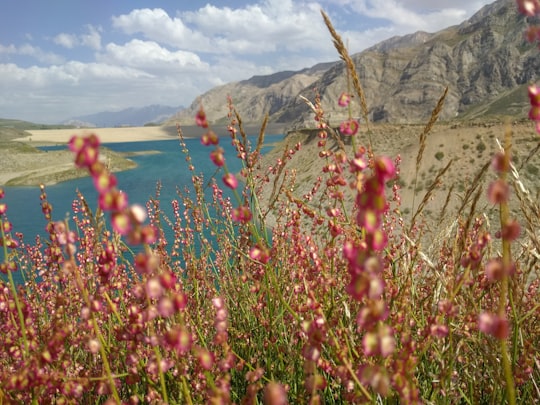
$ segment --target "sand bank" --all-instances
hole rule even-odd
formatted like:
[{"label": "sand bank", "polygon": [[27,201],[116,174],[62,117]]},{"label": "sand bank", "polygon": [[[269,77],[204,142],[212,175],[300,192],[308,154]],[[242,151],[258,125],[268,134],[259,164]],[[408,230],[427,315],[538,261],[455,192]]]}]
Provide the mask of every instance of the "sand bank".
[{"label": "sand bank", "polygon": [[[25,131],[31,134],[31,136],[15,139],[17,141],[41,143],[67,143],[73,134],[83,135],[93,133],[99,136],[102,143],[117,143],[160,140],[178,139],[178,135],[176,127],[172,126],[167,127],[161,126],[154,127],[137,127],[115,128],[73,129],[31,130]],[[198,138],[206,131],[196,126],[181,126],[184,138]],[[272,123],[267,126],[266,131],[266,135],[281,134],[285,133],[285,124],[276,124]],[[255,135],[259,133],[260,125],[247,124],[243,126],[248,135]],[[216,125],[211,128],[219,136],[229,136],[226,125]]]},{"label": "sand bank", "polygon": [[26,130],[32,135],[16,139],[15,141],[38,143],[67,143],[73,135],[87,135],[92,133],[97,134],[102,143],[119,143],[144,141],[165,140],[176,139],[177,136],[175,128],[155,127],[127,127],[125,128],[106,128],[84,129],[61,129],[39,130]]}]

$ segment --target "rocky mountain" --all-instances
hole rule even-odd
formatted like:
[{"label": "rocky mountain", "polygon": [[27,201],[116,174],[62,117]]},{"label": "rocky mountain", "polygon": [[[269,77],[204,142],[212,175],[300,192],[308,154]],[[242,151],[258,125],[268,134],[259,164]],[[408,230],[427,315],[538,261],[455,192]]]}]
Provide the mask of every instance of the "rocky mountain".
[{"label": "rocky mountain", "polygon": [[[440,119],[465,118],[525,114],[527,106],[526,86],[537,78],[540,67],[540,53],[535,45],[525,41],[524,36],[527,19],[518,13],[515,0],[499,0],[485,6],[469,19],[459,25],[449,27],[435,33],[418,32],[404,36],[391,38],[352,56],[367,100],[370,120],[376,122],[423,122],[428,118],[447,85],[449,89]],[[313,88],[317,88],[322,97],[323,107],[331,122],[339,122],[347,111],[337,106],[337,98],[347,87],[346,69],[341,61],[295,72],[282,72],[267,76],[256,76],[248,80],[217,87],[202,95],[186,110],[174,116],[171,122],[177,120],[191,122],[201,102],[210,120],[217,123],[227,118],[226,96],[231,95],[238,110],[245,121],[260,122],[265,112],[271,113],[271,121],[291,124],[295,127],[313,126],[312,113],[298,96],[303,95],[312,100],[314,96]],[[358,104],[354,109],[361,116]]]},{"label": "rocky mountain", "polygon": [[197,98],[188,108],[175,114],[165,125],[175,125],[177,121],[185,125],[193,125],[194,117],[202,103],[210,121],[217,124],[227,122],[227,116],[228,112],[227,99],[229,95],[233,97],[234,105],[240,113],[244,121],[260,123],[264,114],[269,113],[274,122],[281,110],[295,100],[300,92],[311,85],[321,77],[335,63],[323,63],[298,71],[288,71],[262,76],[254,76],[247,80],[225,84],[214,88]]},{"label": "rocky mountain", "polygon": [[150,123],[159,124],[167,120],[179,110],[179,107],[175,107],[159,105],[151,105],[139,108],[130,108],[119,111],[111,111],[101,112],[84,116],[74,117],[63,124],[81,127],[107,127],[130,126],[142,126]]}]

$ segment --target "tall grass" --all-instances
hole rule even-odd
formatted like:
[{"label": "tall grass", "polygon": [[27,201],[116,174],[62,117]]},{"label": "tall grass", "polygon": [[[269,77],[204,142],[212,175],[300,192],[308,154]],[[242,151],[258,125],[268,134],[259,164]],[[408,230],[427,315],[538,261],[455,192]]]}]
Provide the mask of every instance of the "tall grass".
[{"label": "tall grass", "polygon": [[[295,195],[295,173],[286,164],[303,146],[287,146],[278,160],[268,167],[260,165],[264,126],[255,145],[251,145],[231,100],[228,131],[244,166],[239,174],[228,171],[227,158],[201,107],[196,118],[211,159],[222,175],[205,180],[198,173],[178,127],[180,147],[192,172],[193,191],[179,191],[170,217],[160,207],[159,192],[143,207],[130,204],[111,173],[100,162],[98,137],[74,137],[70,143],[78,167],[87,168],[99,193],[98,212],[92,212],[82,194],[74,201],[71,215],[66,221],[54,222],[44,186],[40,201],[49,236],[30,245],[10,227],[8,206],[0,204],[1,234],[5,260],[0,269],[8,278],[0,283],[0,320],[3,343],[0,347],[0,403],[129,403],[213,404],[468,403],[535,403],[540,397],[540,337],[538,260],[540,245],[536,231],[540,215],[537,203],[528,193],[511,163],[511,131],[507,132],[505,146],[493,159],[492,169],[498,177],[483,190],[481,180],[489,169],[487,164],[464,194],[459,211],[445,214],[457,218],[451,227],[439,231],[443,235],[436,249],[424,250],[421,245],[426,226],[416,214],[410,222],[401,216],[399,182],[388,183],[399,174],[399,163],[363,145],[352,115],[339,131],[329,126],[318,95],[311,104],[318,124],[319,156],[325,164],[307,195]],[[491,202],[500,207],[499,225],[490,224],[476,208],[479,195],[487,192]],[[510,215],[508,205],[513,189],[520,203],[524,232]],[[342,59],[352,61],[328,17],[324,17]],[[346,63],[358,96],[363,94],[354,64]],[[437,117],[437,107],[420,139],[423,144]],[[23,272],[26,282],[16,287],[12,276],[15,271]],[[338,103],[349,109],[350,93],[343,94]],[[416,212],[429,204],[431,186]],[[205,198],[205,184],[210,184],[211,198]],[[448,165],[437,175],[436,183],[445,175]],[[233,198],[224,197],[224,189],[230,188]],[[173,236],[166,239],[164,229],[171,228]],[[272,189],[269,197],[263,198],[263,189]],[[365,100],[360,104],[367,123]]]}]

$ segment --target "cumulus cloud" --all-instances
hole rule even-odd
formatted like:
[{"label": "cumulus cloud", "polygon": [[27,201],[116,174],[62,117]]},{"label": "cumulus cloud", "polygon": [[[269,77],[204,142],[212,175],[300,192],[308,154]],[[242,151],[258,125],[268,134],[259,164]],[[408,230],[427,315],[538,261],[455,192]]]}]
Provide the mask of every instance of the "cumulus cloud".
[{"label": "cumulus cloud", "polygon": [[100,35],[101,28],[97,28],[88,24],[86,28],[88,32],[85,34],[78,35],[65,33],[61,33],[57,35],[53,38],[53,42],[61,46],[66,48],[71,49],[77,46],[85,46],[90,48],[94,50],[101,50],[101,33]]},{"label": "cumulus cloud", "polygon": [[177,51],[171,51],[161,46],[153,41],[146,41],[134,39],[123,45],[118,45],[110,42],[105,48],[105,52],[97,56],[98,60],[117,65],[122,65],[134,67],[141,69],[157,69],[161,70],[166,69],[180,70],[185,72],[192,71],[208,71],[209,65],[201,61],[200,57],[196,53],[179,50]]},{"label": "cumulus cloud", "polygon": [[155,9],[136,9],[127,14],[112,17],[112,21],[113,27],[117,28],[129,35],[140,33],[146,38],[164,44],[176,46],[177,48],[204,50],[208,48],[207,38],[201,33],[195,31],[187,27],[180,18],[172,18],[162,9],[157,8]]},{"label": "cumulus cloud", "polygon": [[127,14],[113,17],[113,26],[129,35],[141,34],[147,39],[181,49],[212,54],[250,54],[254,55],[278,51],[283,49],[300,51],[307,49],[328,51],[331,47],[320,14],[320,6],[316,3],[294,3],[290,0],[284,1],[269,0],[262,3],[258,3],[239,8],[219,7],[209,4],[195,11],[179,13],[176,17],[171,17],[164,9],[136,9]]}]

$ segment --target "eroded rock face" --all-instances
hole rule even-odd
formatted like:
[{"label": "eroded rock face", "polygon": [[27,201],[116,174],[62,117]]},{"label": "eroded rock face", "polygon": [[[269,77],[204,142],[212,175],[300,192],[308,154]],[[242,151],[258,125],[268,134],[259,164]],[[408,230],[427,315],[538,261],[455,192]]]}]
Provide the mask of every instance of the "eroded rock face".
[{"label": "eroded rock face", "polygon": [[[526,108],[526,93],[523,89],[523,105],[502,101],[511,92],[537,79],[536,72],[540,71],[540,53],[535,45],[526,42],[523,34],[528,20],[518,13],[514,0],[499,0],[483,8],[467,21],[432,34],[423,32],[392,38],[353,56],[367,102],[370,121],[397,122],[418,122],[427,120],[447,85],[449,89],[440,118],[448,119],[473,113],[477,116],[483,114],[513,114]],[[278,122],[292,122],[295,127],[314,126],[312,113],[298,97],[299,93],[313,100],[313,88],[318,88],[326,115],[333,123],[343,119],[346,112],[337,106],[337,97],[348,86],[343,62],[316,66],[299,72],[282,72],[267,76],[262,76],[212,89],[176,118],[192,118],[202,102],[211,120],[215,122],[225,121],[227,112],[226,97],[232,94],[237,109],[245,121],[260,121],[267,111],[271,116],[271,120]],[[358,106],[354,108],[361,117],[361,111]]]}]

